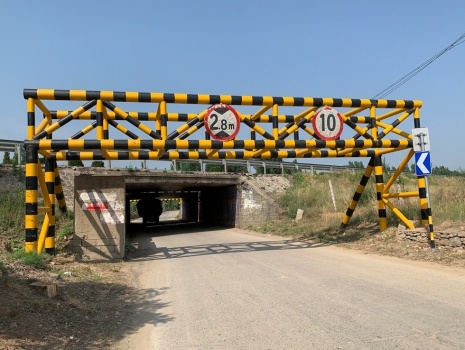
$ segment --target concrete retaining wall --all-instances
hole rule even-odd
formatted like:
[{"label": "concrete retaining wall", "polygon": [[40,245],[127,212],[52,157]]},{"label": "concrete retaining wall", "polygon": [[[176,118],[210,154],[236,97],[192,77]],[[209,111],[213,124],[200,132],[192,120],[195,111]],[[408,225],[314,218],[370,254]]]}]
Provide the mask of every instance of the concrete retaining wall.
[{"label": "concrete retaining wall", "polygon": [[92,260],[107,259],[123,259],[125,251],[125,181],[123,176],[103,176],[81,175],[74,178],[75,189],[74,190],[74,206],[75,218],[74,223],[73,250],[89,256]]},{"label": "concrete retaining wall", "polygon": [[[269,195],[270,189],[268,186],[263,186],[259,187],[260,183],[256,178],[250,177],[243,177],[239,195],[238,197],[239,203],[238,202],[239,227],[246,229],[252,226],[260,226],[270,222],[279,218],[281,209],[276,199]],[[265,176],[264,178],[271,181],[271,176]],[[283,179],[280,175],[279,178]]]}]

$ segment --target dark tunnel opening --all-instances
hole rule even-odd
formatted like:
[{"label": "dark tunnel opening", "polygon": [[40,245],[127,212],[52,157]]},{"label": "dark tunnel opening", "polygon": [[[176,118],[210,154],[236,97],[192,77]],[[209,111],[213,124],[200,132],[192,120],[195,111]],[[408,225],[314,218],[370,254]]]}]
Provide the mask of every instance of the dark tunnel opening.
[{"label": "dark tunnel opening", "polygon": [[[235,227],[238,220],[238,175],[220,176],[211,175],[207,176],[194,174],[176,174],[176,176],[137,176],[126,178],[126,234],[130,236],[139,232],[150,232],[154,234],[163,234],[169,225],[196,224],[204,226],[221,226],[227,228]],[[137,209],[137,204],[146,201],[146,213],[142,213],[145,218],[140,216]],[[155,200],[161,201],[164,210],[158,218]]]}]

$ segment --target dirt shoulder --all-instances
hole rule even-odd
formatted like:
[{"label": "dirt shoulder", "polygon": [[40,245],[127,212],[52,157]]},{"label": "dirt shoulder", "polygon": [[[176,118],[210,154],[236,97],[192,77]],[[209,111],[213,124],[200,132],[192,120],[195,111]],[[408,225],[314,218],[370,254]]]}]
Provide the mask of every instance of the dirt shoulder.
[{"label": "dirt shoulder", "polygon": [[[428,243],[401,241],[397,238],[398,233],[397,228],[391,227],[383,232],[379,232],[377,224],[374,224],[350,229],[346,232],[348,237],[355,232],[357,239],[348,242],[344,242],[344,236],[342,236],[341,242],[336,245],[349,249],[359,250],[363,252],[396,257],[408,260],[429,262],[433,262],[441,265],[465,268],[465,250],[460,247],[456,248],[444,246],[439,246],[436,252],[432,252]],[[450,230],[454,229],[455,224],[459,230],[463,227],[463,223],[459,222],[455,223],[447,222],[444,227]],[[440,225],[435,226],[438,230],[443,227]]]},{"label": "dirt shoulder", "polygon": [[[141,326],[130,321],[131,315],[145,307],[152,291],[134,288],[127,263],[106,263],[96,264],[80,262],[73,262],[60,265],[49,265],[48,270],[39,270],[21,264],[14,260],[5,260],[2,255],[3,265],[0,280],[0,297],[2,301],[0,308],[0,349],[34,349],[38,348],[57,349],[109,349],[129,333],[136,332]],[[58,284],[58,296],[54,298],[46,298],[30,288],[28,284],[39,280]]]}]

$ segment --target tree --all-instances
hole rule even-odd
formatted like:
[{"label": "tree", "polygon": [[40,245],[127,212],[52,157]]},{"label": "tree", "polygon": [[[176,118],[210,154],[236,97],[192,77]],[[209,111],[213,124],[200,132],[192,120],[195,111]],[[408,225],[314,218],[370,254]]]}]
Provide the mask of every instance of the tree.
[{"label": "tree", "polygon": [[18,165],[18,155],[15,151],[12,161],[11,159],[11,164],[14,166]]},{"label": "tree", "polygon": [[69,160],[68,163],[69,166],[74,166],[83,167],[84,165],[82,161],[80,160]]},{"label": "tree", "polygon": [[104,167],[104,162],[102,161],[94,161],[91,163],[91,167]]},{"label": "tree", "polygon": [[348,163],[348,167],[353,168],[364,168],[363,162],[361,161],[349,161]]},{"label": "tree", "polygon": [[4,152],[4,155],[2,164],[11,164],[10,153],[8,152]]},{"label": "tree", "polygon": [[[224,172],[224,165],[218,164],[206,164],[205,169],[206,172]],[[227,163],[227,172],[242,173],[248,172],[247,171],[247,167],[246,166],[234,165],[228,165]]]},{"label": "tree", "polygon": [[200,171],[200,164],[198,163],[177,162],[177,168],[179,168],[175,170],[186,171]]}]

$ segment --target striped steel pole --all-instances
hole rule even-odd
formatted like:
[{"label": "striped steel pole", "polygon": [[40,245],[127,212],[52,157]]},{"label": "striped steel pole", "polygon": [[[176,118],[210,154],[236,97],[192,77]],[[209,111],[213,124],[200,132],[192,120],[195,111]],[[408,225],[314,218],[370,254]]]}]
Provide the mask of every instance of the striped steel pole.
[{"label": "striped steel pole", "polygon": [[103,108],[102,99],[101,101],[100,99],[96,101],[96,113],[97,111],[96,118],[97,123],[96,130],[96,139],[101,140],[104,138],[103,131]]},{"label": "striped steel pole", "polygon": [[[429,216],[427,194],[426,184],[426,180],[425,176],[417,176],[418,185],[421,217],[422,226],[428,225],[429,221],[428,216]],[[420,128],[420,115],[417,107],[414,112],[414,128]],[[414,139],[413,142],[417,142]]]},{"label": "striped steel pole", "polygon": [[[383,200],[382,195],[384,191],[384,183],[382,161],[381,156],[376,156],[374,159],[374,166],[376,187],[377,197],[378,210],[379,222],[379,227],[380,231],[384,231],[387,227],[387,219],[386,206]],[[379,138],[378,130],[376,122],[376,107],[371,105],[370,110],[370,123],[372,135],[373,140],[378,140]],[[375,148],[375,153],[380,149]]]},{"label": "striped steel pole", "polygon": [[32,145],[28,145],[26,148],[26,180],[25,203],[26,208],[25,219],[25,252],[37,251],[38,237],[38,148]]},{"label": "striped steel pole", "polygon": [[32,140],[35,135],[35,106],[34,99],[32,98],[28,98],[27,101],[27,126],[28,140]]},{"label": "striped steel pole", "polygon": [[382,197],[384,185],[383,172],[382,161],[381,156],[375,156],[374,159],[374,168],[375,174],[376,188],[378,207],[378,211],[380,231],[384,231],[387,227],[387,219],[386,206],[384,202]]},{"label": "striped steel pole", "polygon": [[161,101],[159,106],[160,110],[160,129],[162,141],[167,139],[167,116],[166,103],[165,101]]},{"label": "striped steel pole", "polygon": [[47,190],[50,200],[51,212],[47,213],[49,217],[49,225],[45,241],[45,251],[47,254],[54,255],[55,253],[55,170],[55,164],[56,162],[54,157],[49,157],[51,158],[45,159],[45,181]]},{"label": "striped steel pole", "polygon": [[58,167],[56,161],[54,163],[55,187],[54,192],[55,194],[57,202],[58,200],[58,205],[61,212],[63,213],[67,212],[66,199],[65,201],[63,190],[61,183],[60,174],[59,176]]},{"label": "striped steel pole", "polygon": [[[423,226],[428,225],[429,230],[430,234],[430,245],[431,251],[436,252],[436,248],[432,215],[431,205],[429,193],[429,189],[427,176],[418,176],[419,197],[420,201],[421,218]],[[414,116],[414,128],[420,128],[420,118],[419,109],[415,107]],[[422,152],[424,149],[424,142],[423,137],[421,134],[419,137],[419,142]],[[416,142],[414,134],[413,136],[413,142]]]},{"label": "striped steel pole", "polygon": [[374,165],[374,157],[372,157],[369,162],[362,177],[354,195],[344,216],[341,225],[342,227],[346,227],[348,225],[351,218],[356,208],[366,186],[373,171]]},{"label": "striped steel pole", "polygon": [[279,139],[278,122],[278,105],[276,104],[275,103],[272,107],[272,133],[275,140],[277,140]]}]

